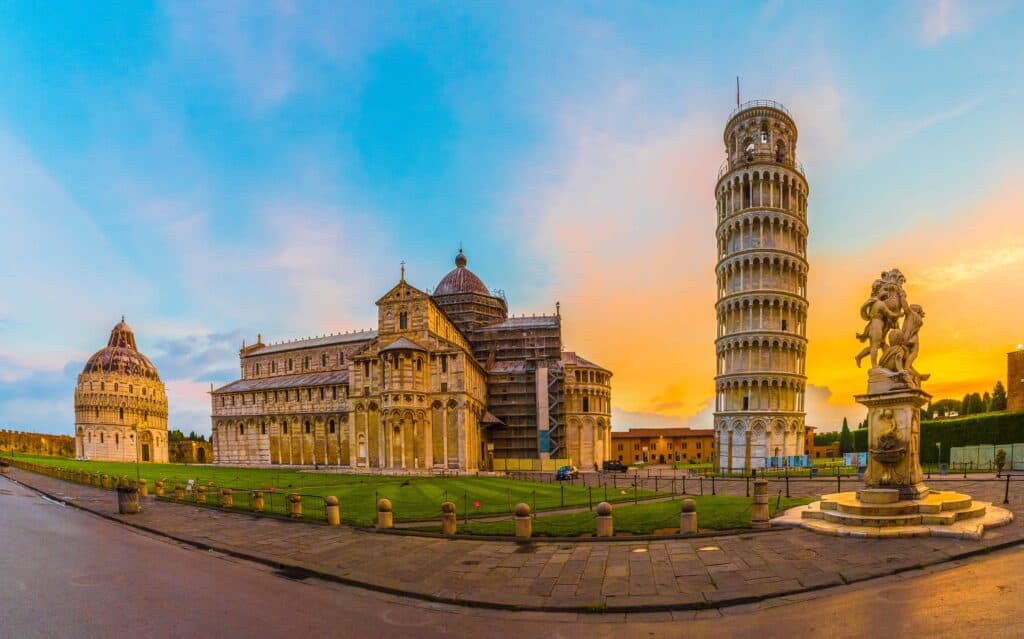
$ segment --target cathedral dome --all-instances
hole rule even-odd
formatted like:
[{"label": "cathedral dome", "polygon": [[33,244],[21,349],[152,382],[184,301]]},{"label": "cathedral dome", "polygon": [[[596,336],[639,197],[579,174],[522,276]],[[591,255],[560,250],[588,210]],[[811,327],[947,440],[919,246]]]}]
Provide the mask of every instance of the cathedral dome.
[{"label": "cathedral dome", "polygon": [[137,349],[133,331],[126,323],[123,318],[112,330],[106,347],[98,351],[88,359],[82,373],[117,373],[160,380],[156,367],[141,353]]},{"label": "cathedral dome", "polygon": [[456,267],[443,277],[435,289],[432,295],[437,296],[454,295],[468,293],[476,293],[488,296],[492,295],[480,278],[466,268],[467,260],[461,248],[455,260]]}]

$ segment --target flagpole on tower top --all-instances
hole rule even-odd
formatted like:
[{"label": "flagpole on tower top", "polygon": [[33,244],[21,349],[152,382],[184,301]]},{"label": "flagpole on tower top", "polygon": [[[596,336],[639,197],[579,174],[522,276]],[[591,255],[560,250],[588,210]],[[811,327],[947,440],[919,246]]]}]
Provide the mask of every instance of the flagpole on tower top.
[{"label": "flagpole on tower top", "polygon": [[739,76],[736,76],[736,104],[738,108],[740,105],[740,87]]}]

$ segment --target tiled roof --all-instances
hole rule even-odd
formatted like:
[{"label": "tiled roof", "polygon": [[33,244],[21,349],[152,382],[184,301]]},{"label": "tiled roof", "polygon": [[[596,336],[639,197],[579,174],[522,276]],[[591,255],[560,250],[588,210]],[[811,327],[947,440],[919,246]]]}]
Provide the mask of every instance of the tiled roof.
[{"label": "tiled roof", "polygon": [[380,349],[380,352],[384,352],[396,350],[410,350],[425,351],[425,348],[404,337],[400,337],[388,346]]},{"label": "tiled roof", "polygon": [[482,424],[492,424],[505,425],[502,421],[491,413],[492,412],[487,411],[484,416],[482,420]]},{"label": "tiled roof", "polygon": [[312,338],[296,340],[268,345],[250,353],[246,353],[246,356],[255,355],[263,355],[306,348],[347,344],[369,341],[377,337],[378,332],[371,329],[349,333],[342,333]]},{"label": "tiled roof", "polygon": [[714,433],[713,429],[693,429],[686,427],[681,428],[642,428],[630,429],[626,431],[611,431],[612,438],[644,438],[671,437],[699,437],[701,436],[712,437]]},{"label": "tiled roof", "polygon": [[159,375],[157,370],[150,360],[137,350],[134,334],[123,318],[112,330],[108,341],[108,345],[91,356],[83,369],[83,373],[102,372],[139,376],[159,381]]},{"label": "tiled roof", "polygon": [[562,361],[565,365],[569,365],[584,368],[591,368],[593,369],[608,370],[603,367],[596,364],[578,355],[577,353],[567,351],[562,353]]},{"label": "tiled roof", "polygon": [[542,316],[520,317],[511,317],[499,323],[480,327],[478,331],[505,330],[512,330],[528,328],[557,328],[561,318],[557,315],[540,315]]},{"label": "tiled roof", "polygon": [[349,377],[348,370],[336,371],[277,376],[251,379],[243,379],[232,382],[213,391],[214,394],[285,389],[289,388],[328,385],[347,384]]}]

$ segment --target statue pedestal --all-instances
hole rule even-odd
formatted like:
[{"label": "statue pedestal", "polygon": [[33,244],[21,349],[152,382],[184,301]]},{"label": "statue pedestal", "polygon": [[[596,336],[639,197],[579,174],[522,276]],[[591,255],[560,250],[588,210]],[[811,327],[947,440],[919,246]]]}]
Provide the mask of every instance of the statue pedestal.
[{"label": "statue pedestal", "polygon": [[920,464],[920,408],[931,400],[930,394],[915,388],[896,388],[880,392],[876,392],[855,396],[856,400],[868,409],[868,464],[864,479],[867,489],[894,489],[899,491],[899,500],[923,499],[930,492],[923,482],[923,475]]}]

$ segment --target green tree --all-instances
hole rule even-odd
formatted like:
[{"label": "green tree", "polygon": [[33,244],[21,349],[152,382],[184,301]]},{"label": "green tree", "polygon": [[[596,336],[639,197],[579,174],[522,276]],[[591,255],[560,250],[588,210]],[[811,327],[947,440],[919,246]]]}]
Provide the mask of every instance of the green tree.
[{"label": "green tree", "polygon": [[842,454],[854,451],[854,444],[853,435],[848,425],[848,420],[844,416],[842,427],[840,432],[839,449],[840,454]]},{"label": "green tree", "polygon": [[814,446],[827,446],[838,441],[841,435],[837,432],[824,432],[814,434]]},{"label": "green tree", "polygon": [[961,407],[959,411],[960,415],[967,415],[971,414],[971,397],[969,393],[965,395],[961,403]]},{"label": "green tree", "polygon": [[1000,380],[995,383],[992,395],[991,410],[994,411],[999,411],[1006,410],[1007,406],[1007,396],[1005,388]]},{"label": "green tree", "polygon": [[997,478],[1001,473],[1002,469],[1005,467],[1007,455],[1005,449],[999,448],[996,452],[993,460],[997,470]]},{"label": "green tree", "polygon": [[982,396],[982,400],[984,407],[984,412],[988,412],[991,411],[991,398],[990,394],[986,391]]},{"label": "green tree", "polygon": [[177,442],[184,441],[185,437],[180,429],[174,429],[168,432],[168,441],[172,443]]},{"label": "green tree", "polygon": [[985,412],[985,408],[984,403],[980,394],[978,393],[973,393],[970,397],[971,414],[980,414]]}]

